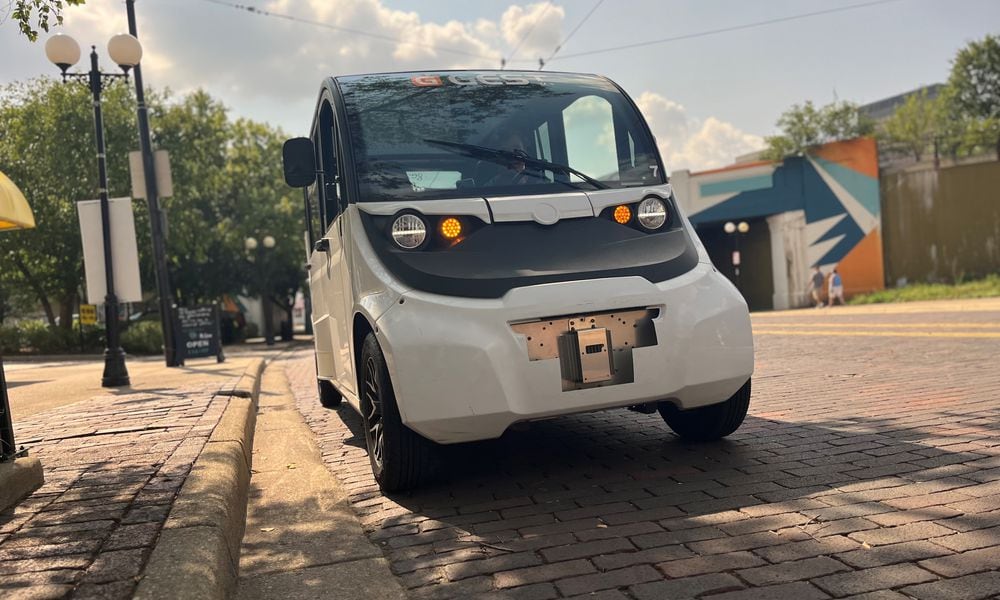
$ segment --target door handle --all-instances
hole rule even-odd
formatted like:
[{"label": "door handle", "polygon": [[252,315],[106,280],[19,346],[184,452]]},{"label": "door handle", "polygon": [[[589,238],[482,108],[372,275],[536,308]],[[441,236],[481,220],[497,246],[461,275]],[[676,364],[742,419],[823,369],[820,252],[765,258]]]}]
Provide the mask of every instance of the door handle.
[{"label": "door handle", "polygon": [[314,251],[321,252],[329,252],[329,239],[324,238],[317,241],[314,245]]}]

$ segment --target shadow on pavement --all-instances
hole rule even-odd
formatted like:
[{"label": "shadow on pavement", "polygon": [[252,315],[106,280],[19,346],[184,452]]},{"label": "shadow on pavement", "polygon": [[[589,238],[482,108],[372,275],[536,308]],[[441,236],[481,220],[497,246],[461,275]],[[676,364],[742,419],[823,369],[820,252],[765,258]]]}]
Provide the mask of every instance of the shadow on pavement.
[{"label": "shadow on pavement", "polygon": [[[618,410],[558,418],[529,424],[492,441],[441,447],[437,479],[418,490],[385,498],[375,486],[368,469],[361,418],[346,404],[335,411],[317,408],[328,425],[319,427],[315,417],[307,419],[320,438],[327,464],[345,485],[371,539],[381,546],[406,585],[430,596],[449,597],[534,583],[533,576],[499,572],[556,563],[574,569],[575,580],[555,587],[563,595],[760,566],[823,555],[835,558],[820,575],[908,562],[929,561],[959,552],[1000,546],[1000,516],[1000,409],[966,413],[941,409],[881,418],[854,417],[796,422],[749,416],[740,431],[724,441],[702,444],[685,443],[673,435],[659,417]],[[912,584],[1000,567],[996,558],[958,568],[944,558],[917,570]],[[777,573],[770,579],[735,579],[730,589],[789,581]],[[819,587],[840,596],[837,578]],[[866,592],[863,585],[844,585],[845,594]],[[583,577],[614,572],[625,579]],[[340,426],[350,433],[322,438]]]}]

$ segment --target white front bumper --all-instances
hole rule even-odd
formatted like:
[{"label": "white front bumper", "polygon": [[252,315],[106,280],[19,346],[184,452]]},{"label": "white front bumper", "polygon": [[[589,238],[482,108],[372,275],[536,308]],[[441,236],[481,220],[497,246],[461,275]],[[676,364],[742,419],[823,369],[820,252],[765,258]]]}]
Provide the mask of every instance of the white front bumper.
[{"label": "white front bumper", "polygon": [[[515,422],[667,399],[685,409],[726,401],[753,373],[753,344],[747,304],[732,285],[709,264],[699,263],[692,271],[657,285],[638,277],[578,281],[517,288],[497,300],[458,298],[411,291],[377,320],[377,334],[388,363],[396,398],[404,423],[422,435],[441,444],[496,438]],[[654,323],[657,345],[633,349],[634,383],[563,392],[559,359],[529,361],[525,337],[513,333],[510,322],[554,316],[648,307],[661,309]]]}]

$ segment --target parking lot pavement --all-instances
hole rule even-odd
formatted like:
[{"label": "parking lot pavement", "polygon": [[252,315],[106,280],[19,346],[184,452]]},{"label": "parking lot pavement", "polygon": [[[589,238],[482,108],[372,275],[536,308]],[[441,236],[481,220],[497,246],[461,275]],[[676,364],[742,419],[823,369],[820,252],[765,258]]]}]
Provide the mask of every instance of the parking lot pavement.
[{"label": "parking lot pavement", "polygon": [[689,445],[672,436],[659,417],[620,410],[543,421],[494,441],[444,448],[440,480],[418,491],[383,498],[371,478],[360,420],[349,408],[323,410],[316,398],[312,353],[302,350],[285,363],[300,408],[320,443],[325,462],[350,491],[350,499],[371,539],[383,548],[395,572],[414,598],[502,597],[539,599],[577,596],[636,599],[702,597],[724,600],[759,598],[991,598],[1000,595],[1000,379],[996,368],[1000,339],[1000,302],[985,301],[885,308],[838,308],[755,315],[757,363],[750,414],[741,430],[723,442]]},{"label": "parking lot pavement", "polygon": [[236,383],[234,377],[196,378],[200,382],[177,388],[177,372],[173,372],[173,386],[159,389],[106,391],[89,399],[14,420],[17,443],[25,445],[43,462],[46,484],[14,508],[0,513],[0,597],[4,599],[97,598],[130,598],[177,493],[229,401],[228,391],[223,395],[215,394]]}]

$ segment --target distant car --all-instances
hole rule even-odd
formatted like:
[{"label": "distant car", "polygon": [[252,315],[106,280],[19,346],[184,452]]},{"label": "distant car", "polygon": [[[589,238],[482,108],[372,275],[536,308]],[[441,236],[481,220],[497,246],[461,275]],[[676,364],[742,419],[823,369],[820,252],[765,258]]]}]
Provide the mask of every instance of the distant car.
[{"label": "distant car", "polygon": [[430,441],[446,444],[499,437],[514,423],[602,409],[641,405],[658,411],[673,430],[686,439],[713,440],[736,431],[748,411],[754,347],[747,306],[739,292],[715,268],[672,194],[654,139],[633,101],[613,81],[594,75],[527,72],[456,71],[378,74],[325,79],[314,114],[311,137],[288,140],[284,150],[286,182],[306,189],[310,285],[320,401],[334,407],[344,398],[363,418],[372,469],[384,492],[417,486],[429,469]]}]

